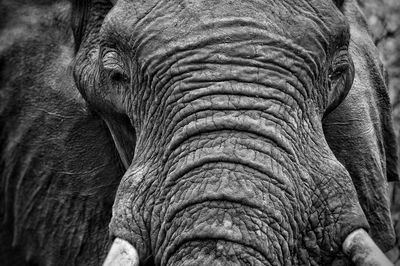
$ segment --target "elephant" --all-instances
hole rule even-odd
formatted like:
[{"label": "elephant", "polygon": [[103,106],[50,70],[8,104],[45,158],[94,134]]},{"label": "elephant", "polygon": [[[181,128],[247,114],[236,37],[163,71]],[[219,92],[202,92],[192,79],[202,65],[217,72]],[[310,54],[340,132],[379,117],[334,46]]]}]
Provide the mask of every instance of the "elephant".
[{"label": "elephant", "polygon": [[397,152],[387,88],[387,76],[368,31],[367,23],[355,0],[218,0],[156,0],[52,0],[18,1],[4,0],[2,4],[0,59],[0,193],[1,235],[0,260],[8,265],[174,265],[391,265],[382,253],[393,247],[395,240],[388,199],[388,182],[398,181]]},{"label": "elephant", "polygon": [[111,217],[111,210],[117,188],[124,171],[111,137],[103,120],[90,109],[77,90],[72,77],[70,67],[74,54],[74,44],[69,18],[70,6],[69,1],[28,1],[24,3],[11,0],[0,3],[0,10],[5,11],[7,24],[1,24],[0,59],[0,111],[0,185],[0,265],[100,265],[109,247],[108,223]]}]

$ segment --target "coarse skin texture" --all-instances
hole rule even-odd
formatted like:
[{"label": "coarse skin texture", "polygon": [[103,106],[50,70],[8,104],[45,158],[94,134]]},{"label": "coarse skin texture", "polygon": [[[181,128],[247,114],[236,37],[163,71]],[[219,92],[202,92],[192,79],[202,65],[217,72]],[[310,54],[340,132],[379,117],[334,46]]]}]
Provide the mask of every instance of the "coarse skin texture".
[{"label": "coarse skin texture", "polygon": [[[142,265],[346,265],[350,262],[342,255],[341,246],[347,235],[358,228],[365,228],[384,251],[392,246],[394,238],[386,194],[387,180],[397,180],[396,154],[384,73],[369,37],[364,19],[354,1],[286,0],[207,1],[127,0],[112,1],[88,1],[74,1],[70,12],[68,1],[4,2],[12,19],[1,21],[2,38],[10,43],[0,46],[1,69],[0,114],[0,211],[4,219],[0,235],[9,242],[0,251],[0,257],[11,266],[24,261],[41,265],[99,265],[106,254],[111,239],[117,237],[126,240],[136,248]],[[50,17],[26,22],[25,15],[45,14]],[[71,11],[72,33],[66,22]]]},{"label": "coarse skin texture", "polygon": [[[387,75],[378,56],[378,52],[367,30],[367,23],[360,10],[354,3],[346,3],[346,13],[350,20],[352,40],[350,44],[350,49],[354,63],[358,66],[352,88],[340,107],[327,116],[324,120],[324,130],[326,138],[336,156],[349,172],[356,187],[362,208],[367,215],[368,221],[371,226],[370,232],[375,241],[384,249],[390,249],[393,239],[389,236],[394,234],[390,217],[388,187],[383,169],[387,168],[387,179],[392,182],[397,180],[396,166],[397,158],[390,155],[395,155],[397,145],[392,127],[390,102],[387,91]],[[376,90],[369,90],[372,86]],[[358,150],[356,154],[353,149]],[[349,115],[352,121],[348,120]],[[349,141],[353,145],[348,145]]]}]

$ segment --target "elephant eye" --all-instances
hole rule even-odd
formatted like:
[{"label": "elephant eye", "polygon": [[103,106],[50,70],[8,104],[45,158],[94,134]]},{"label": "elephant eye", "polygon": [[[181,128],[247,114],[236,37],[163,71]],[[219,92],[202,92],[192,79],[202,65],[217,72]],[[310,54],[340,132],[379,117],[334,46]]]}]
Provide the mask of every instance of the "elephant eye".
[{"label": "elephant eye", "polygon": [[329,74],[330,79],[335,80],[341,77],[346,70],[348,69],[348,64],[346,63],[345,63],[335,66],[334,70],[332,71],[330,75]]},{"label": "elephant eye", "polygon": [[113,51],[109,51],[104,54],[102,58],[102,62],[103,70],[111,81],[111,82],[118,83],[125,82],[129,82],[129,76],[125,70],[124,64],[117,53],[117,52]]},{"label": "elephant eye", "polygon": [[329,78],[332,80],[336,80],[339,78],[348,70],[349,66],[349,57],[347,51],[347,50],[340,52],[339,55],[336,56],[332,64],[332,66],[329,72]]}]

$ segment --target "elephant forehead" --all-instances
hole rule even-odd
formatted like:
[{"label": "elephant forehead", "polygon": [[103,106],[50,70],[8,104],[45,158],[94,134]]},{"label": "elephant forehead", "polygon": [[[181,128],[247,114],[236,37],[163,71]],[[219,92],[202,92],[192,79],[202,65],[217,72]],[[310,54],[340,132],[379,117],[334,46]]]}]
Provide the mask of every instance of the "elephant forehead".
[{"label": "elephant forehead", "polygon": [[[122,37],[128,43],[128,47],[143,48],[147,55],[153,48],[168,47],[169,43],[179,40],[188,44],[193,40],[205,39],[210,36],[226,33],[226,37],[220,37],[220,41],[227,43],[239,40],[252,40],[257,33],[264,38],[268,38],[272,35],[283,37],[304,48],[311,51],[319,50],[327,50],[336,40],[345,41],[337,35],[343,35],[343,31],[347,31],[347,25],[343,17],[332,1],[319,1],[283,0],[279,1],[265,0],[249,0],[245,1],[231,0],[182,0],[178,1],[164,0],[149,0],[139,1],[125,0],[119,1],[107,17],[103,29],[105,33],[111,33],[118,32],[117,36]],[[232,34],[229,29],[237,34]]]}]

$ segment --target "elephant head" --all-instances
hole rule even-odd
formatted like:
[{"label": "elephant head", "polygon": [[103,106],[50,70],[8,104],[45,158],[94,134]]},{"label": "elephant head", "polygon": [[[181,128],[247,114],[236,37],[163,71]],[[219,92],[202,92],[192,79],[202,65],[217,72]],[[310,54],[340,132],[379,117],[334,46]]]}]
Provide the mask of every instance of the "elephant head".
[{"label": "elephant head", "polygon": [[[119,185],[113,208],[109,230],[116,243],[110,251],[109,260],[121,258],[159,265],[304,265],[328,265],[339,262],[345,253],[357,252],[357,242],[352,241],[360,228],[368,231],[377,244],[384,250],[393,245],[394,235],[388,210],[387,181],[397,179],[396,157],[386,84],[363,18],[354,1],[272,0],[221,1],[87,0],[74,2],[72,22],[75,36],[76,52],[73,69],[76,84],[84,98],[106,122],[126,171]],[[361,245],[374,246],[361,240]]]}]

